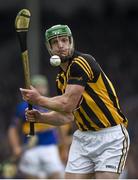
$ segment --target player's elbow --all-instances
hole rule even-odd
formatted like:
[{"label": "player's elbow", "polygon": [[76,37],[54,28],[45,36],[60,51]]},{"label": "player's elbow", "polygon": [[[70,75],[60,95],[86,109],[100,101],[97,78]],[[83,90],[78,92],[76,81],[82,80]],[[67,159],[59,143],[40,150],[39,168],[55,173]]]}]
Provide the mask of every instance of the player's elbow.
[{"label": "player's elbow", "polygon": [[71,100],[67,98],[66,99],[65,98],[63,102],[62,106],[63,104],[62,108],[63,112],[72,113],[75,108],[75,107]]},{"label": "player's elbow", "polygon": [[64,113],[64,123],[62,124],[66,124],[71,122],[74,121],[74,115],[71,113]]}]

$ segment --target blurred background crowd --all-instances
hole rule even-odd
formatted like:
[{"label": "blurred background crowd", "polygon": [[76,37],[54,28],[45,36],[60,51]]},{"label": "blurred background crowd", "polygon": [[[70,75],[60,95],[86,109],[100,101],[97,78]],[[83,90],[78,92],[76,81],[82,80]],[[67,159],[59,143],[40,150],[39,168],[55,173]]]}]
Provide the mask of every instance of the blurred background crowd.
[{"label": "blurred background crowd", "polygon": [[[31,75],[38,74],[42,74],[47,77],[49,82],[50,96],[56,95],[55,82],[57,68],[51,67],[49,63],[49,55],[45,47],[44,33],[46,29],[55,24],[67,24],[72,30],[76,49],[93,55],[100,64],[113,83],[117,91],[121,106],[129,121],[128,132],[129,130],[131,141],[131,145],[126,167],[124,173],[124,178],[138,178],[138,172],[136,167],[138,167],[138,130],[137,132],[138,124],[137,118],[138,112],[138,70],[138,53],[137,49],[138,45],[138,0],[65,0],[53,0],[49,1],[45,0],[1,0],[0,4],[0,83],[0,140],[1,144],[0,149],[0,168],[1,176],[7,176],[3,174],[4,164],[10,162],[11,150],[9,145],[7,132],[17,104],[21,98],[20,95],[19,88],[24,86],[23,68],[22,65],[20,49],[14,25],[15,18],[20,9],[27,8],[31,11],[32,15],[30,30],[28,34],[28,45],[30,60]],[[10,174],[11,178],[15,175]]]}]

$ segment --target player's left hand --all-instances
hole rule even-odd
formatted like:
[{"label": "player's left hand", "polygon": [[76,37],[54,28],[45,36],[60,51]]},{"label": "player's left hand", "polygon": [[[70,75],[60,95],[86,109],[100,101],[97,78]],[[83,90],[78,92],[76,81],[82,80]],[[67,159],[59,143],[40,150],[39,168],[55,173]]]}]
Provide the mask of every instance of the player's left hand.
[{"label": "player's left hand", "polygon": [[39,92],[38,93],[37,89],[32,86],[30,86],[30,89],[26,89],[20,88],[21,93],[24,100],[31,104],[35,104],[34,105],[36,104],[37,106],[40,96],[41,96]]},{"label": "player's left hand", "polygon": [[26,121],[31,122],[37,122],[41,121],[41,112],[35,109],[29,110],[27,109],[29,108],[26,108],[25,113]]}]

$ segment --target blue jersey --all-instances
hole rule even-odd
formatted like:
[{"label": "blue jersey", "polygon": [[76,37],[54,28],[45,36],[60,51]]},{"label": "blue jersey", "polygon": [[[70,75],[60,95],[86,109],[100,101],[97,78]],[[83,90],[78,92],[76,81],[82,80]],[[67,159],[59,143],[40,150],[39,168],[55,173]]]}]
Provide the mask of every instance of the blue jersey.
[{"label": "blue jersey", "polygon": [[[48,125],[43,123],[35,123],[35,133],[36,135],[38,140],[37,145],[44,145],[57,144],[58,142],[58,138],[57,129],[53,126]],[[16,109],[15,116],[13,119],[12,126],[18,126],[16,125],[20,123],[17,121],[22,121],[21,123],[23,135],[23,142],[26,143],[27,143],[28,139],[27,134],[29,134],[30,123],[26,121],[25,114],[25,110],[28,106],[29,105],[25,102],[21,102],[21,103],[17,105]],[[46,112],[47,110],[41,107],[35,106],[32,107],[42,112]]]}]

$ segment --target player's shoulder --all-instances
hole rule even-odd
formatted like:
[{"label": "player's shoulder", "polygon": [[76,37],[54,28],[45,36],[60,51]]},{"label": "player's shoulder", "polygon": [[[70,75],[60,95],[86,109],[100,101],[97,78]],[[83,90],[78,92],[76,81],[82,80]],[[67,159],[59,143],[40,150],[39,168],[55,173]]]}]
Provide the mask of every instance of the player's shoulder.
[{"label": "player's shoulder", "polygon": [[86,61],[92,63],[96,63],[96,61],[94,57],[90,54],[84,53],[77,51],[75,51],[73,58],[73,60],[76,60],[74,61],[79,60]]},{"label": "player's shoulder", "polygon": [[[73,60],[74,64],[71,66],[77,69],[77,67],[78,63],[80,67],[85,67],[85,69],[89,69],[91,72],[91,69],[95,77],[98,77],[101,72],[101,68],[99,64],[91,54],[88,54],[79,52],[75,52],[75,55]],[[75,63],[76,65],[76,66],[74,65]]]}]

